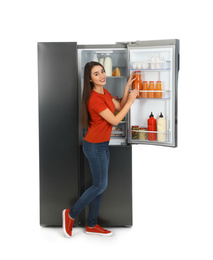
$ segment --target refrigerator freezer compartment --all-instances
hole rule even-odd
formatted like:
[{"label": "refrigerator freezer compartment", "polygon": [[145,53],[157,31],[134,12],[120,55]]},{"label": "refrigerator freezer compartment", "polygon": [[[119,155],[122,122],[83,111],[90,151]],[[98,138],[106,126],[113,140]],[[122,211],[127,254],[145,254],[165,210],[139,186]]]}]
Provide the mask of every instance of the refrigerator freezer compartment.
[{"label": "refrigerator freezer compartment", "polygon": [[139,62],[141,61],[135,62],[130,62],[129,65],[129,69],[135,71],[133,70],[141,71],[146,70],[144,71],[151,70],[170,70],[171,68],[171,61],[162,61],[158,60],[160,61],[153,61]]}]

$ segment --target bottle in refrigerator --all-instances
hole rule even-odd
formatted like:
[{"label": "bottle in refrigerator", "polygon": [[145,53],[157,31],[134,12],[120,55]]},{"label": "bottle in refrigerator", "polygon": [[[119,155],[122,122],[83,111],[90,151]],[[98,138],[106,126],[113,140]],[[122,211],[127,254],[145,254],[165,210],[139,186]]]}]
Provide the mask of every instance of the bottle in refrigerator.
[{"label": "bottle in refrigerator", "polygon": [[92,61],[94,61],[98,62],[98,59],[96,54],[94,54]]},{"label": "bottle in refrigerator", "polygon": [[106,74],[106,76],[110,76],[111,78],[112,74],[112,60],[110,56],[108,54],[104,61],[104,66]]},{"label": "bottle in refrigerator", "polygon": [[161,142],[165,142],[166,140],[166,120],[163,116],[162,111],[160,115],[158,120],[157,118],[157,131],[160,132],[165,132],[163,133],[157,133],[157,141]]},{"label": "bottle in refrigerator", "polygon": [[[143,90],[142,89],[142,85],[141,72],[139,71],[135,71],[134,77],[135,79],[133,83],[133,89],[139,89],[139,91]],[[137,98],[140,98],[141,97],[141,93],[140,91],[139,94],[138,93]]]},{"label": "bottle in refrigerator", "polygon": [[156,63],[155,64],[155,69],[160,69],[160,57],[158,55],[155,59]]},{"label": "bottle in refrigerator", "polygon": [[149,87],[148,98],[154,98],[155,93],[153,92],[155,91],[154,86],[154,81],[149,81]]},{"label": "bottle in refrigerator", "polygon": [[99,59],[99,63],[103,66],[104,66],[104,60],[105,60],[103,56]]},{"label": "bottle in refrigerator", "polygon": [[153,57],[151,58],[150,69],[155,69],[155,57]]},{"label": "bottle in refrigerator", "polygon": [[156,86],[155,98],[162,98],[162,92],[161,81],[157,81]]},{"label": "bottle in refrigerator", "polygon": [[148,132],[149,130],[148,135],[148,140],[151,141],[156,141],[156,133],[152,133],[150,132],[153,131],[157,132],[156,131],[156,118],[155,120],[154,116],[152,112],[151,113],[148,120],[147,119],[148,123]]},{"label": "bottle in refrigerator", "polygon": [[147,93],[148,87],[148,82],[147,81],[143,81],[143,86],[142,87],[143,91],[142,94],[142,98],[147,98],[148,96],[148,91]]}]

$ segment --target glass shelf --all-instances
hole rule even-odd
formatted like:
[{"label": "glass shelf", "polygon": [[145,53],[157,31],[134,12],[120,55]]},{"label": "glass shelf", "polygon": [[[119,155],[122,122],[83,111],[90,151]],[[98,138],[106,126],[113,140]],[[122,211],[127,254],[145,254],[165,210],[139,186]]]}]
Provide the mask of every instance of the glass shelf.
[{"label": "glass shelf", "polygon": [[124,131],[112,131],[111,133],[111,137],[124,137],[125,136]]},{"label": "glass shelf", "polygon": [[110,79],[124,79],[128,77],[124,76],[108,76],[105,78]]}]

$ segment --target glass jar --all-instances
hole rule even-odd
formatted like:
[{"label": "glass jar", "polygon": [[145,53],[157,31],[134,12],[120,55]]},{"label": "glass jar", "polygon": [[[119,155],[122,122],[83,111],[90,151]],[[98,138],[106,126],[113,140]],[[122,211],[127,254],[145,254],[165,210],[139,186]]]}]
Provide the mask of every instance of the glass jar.
[{"label": "glass jar", "polygon": [[143,87],[142,85],[143,90],[142,94],[142,98],[147,98],[148,96],[148,92],[145,90],[148,90],[148,85],[147,81],[143,81]]},{"label": "glass jar", "polygon": [[[142,89],[142,85],[141,72],[139,71],[135,71],[134,76],[135,79],[133,83],[133,89],[139,89],[139,91],[143,90]],[[140,91],[139,94],[138,93],[137,98],[140,98],[141,97],[141,93]]]},{"label": "glass jar", "polygon": [[140,127],[139,130],[140,130],[139,135],[139,139],[142,140],[146,140],[146,127]]},{"label": "glass jar", "polygon": [[154,81],[149,81],[149,87],[148,98],[154,98]]},{"label": "glass jar", "polygon": [[132,126],[132,130],[138,130],[136,131],[132,131],[132,139],[138,139],[139,137],[138,133],[139,127],[140,126]]},{"label": "glass jar", "polygon": [[156,85],[156,89],[155,98],[162,98],[162,92],[161,81],[157,81]]}]

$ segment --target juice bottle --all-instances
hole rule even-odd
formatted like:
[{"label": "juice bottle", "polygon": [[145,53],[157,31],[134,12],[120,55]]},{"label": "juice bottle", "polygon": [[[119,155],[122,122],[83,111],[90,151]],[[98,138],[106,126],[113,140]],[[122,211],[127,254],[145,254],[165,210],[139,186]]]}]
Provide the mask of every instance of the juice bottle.
[{"label": "juice bottle", "polygon": [[[152,115],[152,111],[151,113],[148,120],[147,119],[148,123],[148,131],[156,131],[156,118],[155,120],[153,113]],[[148,132],[148,140],[152,141],[156,141],[156,133],[152,133]]]},{"label": "juice bottle", "polygon": [[154,98],[154,81],[150,81],[149,83],[149,87],[148,98]]},{"label": "juice bottle", "polygon": [[155,92],[155,98],[162,98],[162,91],[161,85],[161,81],[157,81],[156,86],[156,91],[161,91],[161,92]]},{"label": "juice bottle", "polygon": [[[159,119],[157,119],[157,131],[160,132],[166,132],[166,120],[163,116],[161,111],[160,117],[159,115]],[[157,133],[157,141],[164,142],[166,141],[166,133]]]},{"label": "juice bottle", "polygon": [[[140,71],[135,71],[134,77],[135,79],[133,83],[133,89],[137,89],[142,90],[142,82],[141,75]],[[141,97],[141,92],[139,92],[139,95],[138,93],[137,98]]]},{"label": "juice bottle", "polygon": [[144,91],[146,92],[142,92],[142,98],[147,98],[148,96],[148,92],[144,90],[148,90],[148,85],[147,81],[143,81],[143,86],[142,87],[143,91]]}]

